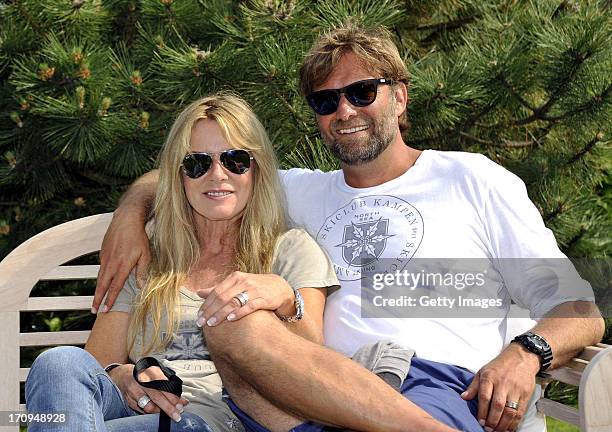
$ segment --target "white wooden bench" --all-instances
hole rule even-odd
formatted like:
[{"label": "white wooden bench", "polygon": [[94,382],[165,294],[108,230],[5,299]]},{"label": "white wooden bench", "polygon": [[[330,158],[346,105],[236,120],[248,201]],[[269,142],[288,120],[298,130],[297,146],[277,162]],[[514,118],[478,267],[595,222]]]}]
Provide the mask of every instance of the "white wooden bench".
[{"label": "white wooden bench", "polygon": [[[46,297],[29,297],[32,290],[38,281],[96,279],[99,265],[66,266],[62,265],[79,257],[97,252],[101,246],[103,236],[113,216],[109,213],[82,218],[53,227],[31,238],[12,251],[0,264],[0,411],[24,410],[24,405],[19,401],[20,383],[25,381],[30,369],[20,367],[20,347],[36,346],[83,345],[87,339],[89,331],[73,331],[20,333],[20,312],[90,310],[92,296]],[[557,380],[579,387],[579,405],[578,409],[543,398],[537,402],[538,410],[547,415],[575,425],[588,432],[612,432],[612,346],[600,344],[587,348],[565,367],[550,372],[550,380]],[[17,426],[0,426],[0,430],[14,432],[18,430]]]}]

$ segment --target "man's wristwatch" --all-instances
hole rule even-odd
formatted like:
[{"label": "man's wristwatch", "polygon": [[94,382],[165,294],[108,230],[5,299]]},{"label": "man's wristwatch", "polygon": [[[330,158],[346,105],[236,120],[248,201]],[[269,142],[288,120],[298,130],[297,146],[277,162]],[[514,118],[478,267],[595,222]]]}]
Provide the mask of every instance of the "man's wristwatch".
[{"label": "man's wristwatch", "polygon": [[539,356],[540,358],[540,368],[539,373],[544,371],[549,368],[552,362],[553,356],[551,347],[543,337],[531,332],[527,332],[517,336],[511,342],[520,344],[529,351]]},{"label": "man's wristwatch", "polygon": [[282,316],[278,315],[279,319],[286,322],[296,322],[302,319],[304,311],[304,303],[303,299],[301,295],[297,289],[293,289],[295,297],[294,305],[297,313],[293,316]]}]

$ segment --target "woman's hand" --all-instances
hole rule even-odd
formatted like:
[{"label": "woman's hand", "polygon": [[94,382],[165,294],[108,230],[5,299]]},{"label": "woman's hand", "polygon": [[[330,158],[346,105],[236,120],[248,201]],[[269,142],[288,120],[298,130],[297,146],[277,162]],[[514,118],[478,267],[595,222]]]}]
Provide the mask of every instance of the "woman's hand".
[{"label": "woman's hand", "polygon": [[[110,371],[109,375],[113,381],[118,386],[130,408],[138,412],[144,412],[148,414],[160,412],[160,408],[176,422],[180,421],[183,410],[188,401],[171,393],[161,391],[147,388],[139,385],[133,377],[134,364],[125,364],[115,368]],[[159,367],[150,367],[144,371],[139,375],[139,379],[144,382],[158,380],[167,380],[164,374]],[[137,401],[146,394],[151,400],[144,408],[138,406]]]},{"label": "woman's hand", "polygon": [[[205,321],[210,326],[217,325],[224,320],[235,321],[257,310],[261,309],[274,311],[278,316],[289,316],[295,314],[295,295],[293,290],[283,278],[274,274],[254,274],[239,272],[234,272],[216,286],[196,291],[198,295],[206,300],[199,311],[197,324],[201,327]],[[244,291],[248,296],[247,302],[243,307],[235,296]]]}]

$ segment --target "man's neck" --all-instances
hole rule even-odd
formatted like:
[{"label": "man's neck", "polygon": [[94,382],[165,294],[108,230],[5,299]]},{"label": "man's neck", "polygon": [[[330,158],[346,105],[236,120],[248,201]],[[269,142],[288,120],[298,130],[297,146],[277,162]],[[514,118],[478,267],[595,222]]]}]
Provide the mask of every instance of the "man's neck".
[{"label": "man's neck", "polygon": [[345,181],[350,186],[356,188],[366,188],[380,185],[396,178],[402,175],[415,164],[422,151],[414,149],[406,145],[401,139],[397,139],[380,155],[376,159],[361,165],[352,165],[341,164]]}]

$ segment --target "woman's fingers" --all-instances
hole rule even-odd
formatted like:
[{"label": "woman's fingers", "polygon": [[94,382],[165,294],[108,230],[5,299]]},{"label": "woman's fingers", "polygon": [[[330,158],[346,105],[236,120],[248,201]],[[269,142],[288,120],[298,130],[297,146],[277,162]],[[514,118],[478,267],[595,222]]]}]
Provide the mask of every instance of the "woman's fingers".
[{"label": "woman's fingers", "polygon": [[[152,366],[139,373],[138,377],[141,382],[146,382],[160,380],[164,381],[168,379],[158,366]],[[176,407],[183,407],[189,402],[185,399],[168,392],[159,391],[159,393],[163,394],[170,404]],[[154,391],[158,390],[149,389],[147,390]],[[140,385],[134,381],[140,387]]]},{"label": "woman's fingers", "polygon": [[266,305],[264,299],[260,297],[249,301],[245,306],[238,308],[234,309],[231,313],[227,315],[226,319],[229,321],[235,321],[240,319],[246,316],[255,311],[262,309],[266,309]]},{"label": "woman's fingers", "polygon": [[[235,321],[257,310],[263,309],[267,309],[265,299],[259,297],[257,298],[249,299],[245,305],[241,306],[240,302],[235,298],[229,303],[216,312],[213,316],[206,321],[206,325],[210,326],[214,326],[219,324],[226,319],[229,321]],[[204,316],[200,315],[197,322],[198,326],[202,326],[204,322]]]},{"label": "woman's fingers", "polygon": [[163,411],[170,417],[175,421],[178,422],[181,420],[181,413],[179,409],[180,407],[182,410],[182,406],[177,407],[178,401],[175,403],[171,403],[169,396],[176,398],[176,396],[170,393],[160,391],[146,388],[144,388],[147,395],[151,398],[153,403]]}]

